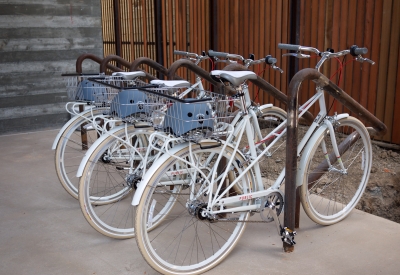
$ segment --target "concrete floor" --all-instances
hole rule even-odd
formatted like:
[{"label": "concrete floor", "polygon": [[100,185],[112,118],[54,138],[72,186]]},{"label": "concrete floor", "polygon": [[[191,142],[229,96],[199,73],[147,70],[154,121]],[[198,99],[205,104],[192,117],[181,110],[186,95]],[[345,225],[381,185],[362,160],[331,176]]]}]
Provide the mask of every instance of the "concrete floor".
[{"label": "concrete floor", "polygon": [[[0,274],[49,274],[53,275],[62,274],[156,274],[143,259],[137,248],[134,240],[117,240],[108,238],[94,231],[82,216],[78,202],[65,192],[59,182],[54,169],[54,153],[50,148],[58,130],[40,132],[28,133],[0,137],[1,162],[0,169]],[[395,223],[360,211],[354,210],[347,219],[336,225],[325,227],[314,224],[302,212],[301,225],[296,240],[297,244],[293,253],[286,254],[282,250],[282,244],[276,232],[274,224],[249,224],[243,237],[235,249],[222,263],[207,274],[362,274],[400,274],[400,224]]]}]

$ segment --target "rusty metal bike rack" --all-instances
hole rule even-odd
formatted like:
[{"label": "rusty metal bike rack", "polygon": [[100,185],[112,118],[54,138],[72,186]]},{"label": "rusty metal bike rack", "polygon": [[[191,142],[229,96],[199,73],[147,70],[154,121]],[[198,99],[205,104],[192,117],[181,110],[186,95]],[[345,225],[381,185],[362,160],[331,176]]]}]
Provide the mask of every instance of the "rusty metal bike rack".
[{"label": "rusty metal bike rack", "polygon": [[[138,67],[143,64],[146,65],[147,65],[155,70],[161,75],[159,78],[161,79],[164,77],[160,77],[163,75],[167,75],[168,70],[162,65],[155,61],[149,58],[145,57],[141,57],[136,59],[131,63],[130,67],[130,71],[135,71],[142,70]],[[146,77],[151,80],[157,79],[159,79],[154,76],[151,75],[146,72]]]},{"label": "rusty metal bike rack", "polygon": [[[324,90],[341,103],[352,112],[356,114],[363,121],[369,123],[373,127],[366,127],[371,136],[383,136],[387,131],[387,126],[336,85],[330,81],[327,77],[315,69],[309,68],[301,70],[294,75],[289,84],[288,92],[287,111],[287,130],[286,153],[285,195],[285,203],[284,226],[290,228],[299,228],[299,223],[300,209],[299,192],[298,188],[296,189],[297,154],[293,153],[297,151],[297,137],[298,115],[298,95],[301,84],[304,80],[314,81],[316,85]],[[283,246],[285,251],[289,252],[293,251],[294,247],[284,242]],[[344,143],[348,143],[351,137],[338,145],[340,150],[344,151]],[[317,169],[323,171],[327,166],[322,162]]]},{"label": "rusty metal bike rack", "polygon": [[[76,61],[76,72],[80,74],[82,73],[82,64],[84,60],[89,59],[99,64],[101,64],[103,60],[103,59],[95,55],[87,53],[86,53],[79,56]],[[120,71],[120,69],[110,64],[107,64],[106,67],[114,71]]]},{"label": "rusty metal bike rack", "polygon": [[[100,73],[105,73],[107,68],[113,65],[107,64],[112,61],[116,61],[119,64],[127,68],[130,68],[131,64],[131,63],[119,56],[115,55],[109,55],[102,60],[100,64],[100,70],[99,68]],[[115,69],[112,71],[118,72],[123,71],[121,68],[113,66]]]}]

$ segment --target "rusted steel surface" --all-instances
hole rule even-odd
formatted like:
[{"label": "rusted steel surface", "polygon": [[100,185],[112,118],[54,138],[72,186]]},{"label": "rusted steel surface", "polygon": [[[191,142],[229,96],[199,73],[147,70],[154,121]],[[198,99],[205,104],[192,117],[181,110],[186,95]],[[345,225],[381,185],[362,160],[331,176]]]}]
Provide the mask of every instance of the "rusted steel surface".
[{"label": "rusted steel surface", "polygon": [[[285,198],[285,205],[284,226],[291,228],[299,225],[299,211],[296,211],[296,183],[297,161],[297,154],[292,153],[297,151],[297,137],[298,115],[298,93],[301,85],[304,80],[312,80],[320,87],[326,91],[333,97],[367,123],[372,125],[372,132],[376,135],[384,135],[387,130],[386,125],[378,119],[367,110],[321,73],[315,69],[308,68],[298,71],[289,83],[288,94],[287,132],[286,153]],[[350,138],[343,143],[352,142]],[[345,149],[345,145],[342,144],[342,149]]]},{"label": "rusted steel surface", "polygon": [[167,75],[168,79],[179,79],[179,76],[176,75],[176,72],[179,68],[184,67],[188,69],[193,72],[201,78],[216,86],[222,84],[218,82],[211,78],[209,72],[203,69],[191,61],[187,59],[180,59],[171,64],[166,75]]},{"label": "rusted steel surface", "polygon": [[[105,73],[108,66],[111,61],[115,61],[121,65],[127,68],[129,68],[131,67],[131,63],[119,56],[115,55],[109,55],[102,60],[100,64],[100,73]],[[116,69],[112,71],[114,71],[118,72],[119,71],[123,71],[123,70],[114,66]]]},{"label": "rusted steel surface", "polygon": [[[134,71],[141,70],[140,67],[140,65],[147,65],[152,68],[158,72],[163,75],[167,75],[167,70],[164,66],[157,62],[149,58],[145,57],[141,57],[136,59],[131,63],[130,70],[130,71]],[[156,77],[151,75],[146,72],[146,77],[149,79],[157,79]],[[162,78],[161,76],[160,79]]]},{"label": "rusted steel surface", "polygon": [[[84,60],[89,59],[99,64],[103,61],[103,59],[93,54],[86,53],[81,55],[77,58],[76,65],[76,72],[78,73],[82,73],[82,64]],[[107,64],[107,68],[113,71],[120,71],[120,69],[110,64]]]}]

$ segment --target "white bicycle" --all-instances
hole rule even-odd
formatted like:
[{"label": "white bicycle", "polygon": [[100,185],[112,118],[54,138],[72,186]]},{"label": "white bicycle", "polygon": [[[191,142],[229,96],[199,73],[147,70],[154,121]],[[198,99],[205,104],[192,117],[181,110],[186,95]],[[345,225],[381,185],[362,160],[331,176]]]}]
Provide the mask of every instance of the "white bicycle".
[{"label": "white bicycle", "polygon": [[[251,72],[215,71],[211,73],[226,83],[230,83],[237,91],[236,97],[241,103],[239,124],[234,128],[226,127],[226,141],[220,140],[221,147],[214,147],[215,141],[205,140],[200,145],[189,142],[177,145],[162,156],[154,163],[137,186],[132,203],[136,208],[135,232],[138,246],[146,261],[157,271],[163,274],[200,274],[216,266],[230,253],[243,233],[247,222],[254,221],[250,217],[256,213],[260,214],[258,222],[275,222],[282,240],[293,245],[295,232],[280,225],[279,216],[284,209],[284,195],[280,188],[284,182],[285,170],[282,171],[271,187],[265,189],[259,162],[262,158],[271,154],[270,149],[286,134],[286,120],[257,144],[250,142],[246,151],[240,150],[240,141],[245,133],[247,140],[254,140],[253,128],[257,121],[250,123],[251,115],[248,108],[250,104],[246,80],[256,78],[255,74]],[[308,216],[316,222],[325,225],[333,224],[345,218],[355,206],[363,193],[370,174],[372,155],[371,143],[367,129],[360,121],[346,114],[328,116],[323,89],[317,87],[315,94],[300,107],[300,118],[313,104],[319,104],[320,111],[299,145],[297,153],[301,159],[296,180],[301,186],[301,202]],[[309,51],[319,54],[321,58],[316,67],[318,70],[327,59],[348,54],[350,49],[335,53],[318,51],[316,48],[296,46],[294,56],[306,57],[300,51]],[[355,48],[351,49],[359,61],[370,61],[359,56],[366,53],[366,48]],[[280,49],[294,49],[294,45],[279,44]]]}]

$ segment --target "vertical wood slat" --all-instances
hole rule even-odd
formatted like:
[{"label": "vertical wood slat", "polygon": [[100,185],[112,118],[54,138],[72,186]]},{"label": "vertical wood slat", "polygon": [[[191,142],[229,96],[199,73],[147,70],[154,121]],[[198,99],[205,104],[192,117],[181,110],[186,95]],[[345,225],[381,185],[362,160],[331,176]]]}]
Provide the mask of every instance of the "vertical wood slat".
[{"label": "vertical wood slat", "polygon": [[[398,126],[400,122],[400,108],[395,108],[393,115],[394,119],[392,126],[393,131],[391,139],[391,143],[392,142],[396,144],[400,144],[400,129]],[[397,70],[397,74],[395,86],[396,92],[395,102],[395,106],[400,106],[400,55],[400,47],[398,47],[398,51]],[[400,28],[400,25],[396,27]]]},{"label": "vertical wood slat", "polygon": [[[374,66],[371,66],[370,73],[371,76],[377,76],[378,74],[378,61],[380,50],[380,39],[376,39],[376,36],[380,36],[381,25],[382,21],[382,17],[383,1],[379,0],[377,1],[373,1],[373,8],[374,12],[373,16],[372,37],[372,45],[370,50],[370,54],[371,60],[377,62]],[[376,107],[377,87],[378,82],[377,77],[369,77],[367,94],[368,94],[367,108],[371,113],[375,114]]]},{"label": "vertical wood slat", "polygon": [[[371,0],[367,0],[365,7],[365,19],[363,23],[365,24],[364,29],[364,41],[362,45],[368,48],[369,50],[367,57],[371,59],[372,39],[372,34],[373,10],[373,3],[371,3]],[[362,106],[367,106],[369,94],[368,93],[368,79],[370,74],[371,68],[371,64],[366,64],[363,66],[360,78],[361,83],[360,84],[360,101],[359,101]]]},{"label": "vertical wood slat", "polygon": [[162,5],[162,19],[163,25],[162,23],[163,47],[163,55],[164,59],[163,62],[164,66],[168,66],[165,64],[168,64],[167,45],[167,26],[166,21],[167,23],[166,5],[166,1],[161,1]]},{"label": "vertical wood slat", "polygon": [[[331,9],[331,13],[330,17],[332,20],[331,27],[332,25],[332,32],[331,41],[324,41],[322,46],[325,51],[327,48],[331,48],[336,51],[340,50],[339,43],[339,37],[340,33],[339,26],[341,25],[336,22],[337,18],[340,18],[340,6],[341,8],[340,2],[331,0],[327,0],[326,7],[327,9]],[[340,86],[341,83],[338,83],[341,71],[337,71],[340,69],[340,63],[336,60],[331,60],[328,65],[326,74],[333,82]],[[328,96],[327,103],[329,107],[333,105],[334,98]],[[330,111],[330,116],[336,111],[334,108]],[[327,25],[324,29],[328,29]],[[327,21],[326,24],[330,24]],[[334,73],[336,75],[333,77]]]},{"label": "vertical wood slat", "polygon": [[390,140],[393,131],[398,125],[393,124],[394,118],[393,116],[394,112],[394,106],[396,90],[395,91],[396,86],[397,64],[399,44],[400,22],[399,13],[400,15],[400,1],[393,0],[392,4],[391,25],[390,40],[388,52],[390,57],[388,65],[387,84],[386,94],[385,111],[384,121],[388,128],[388,132],[384,139]]},{"label": "vertical wood slat", "polygon": [[168,53],[169,59],[167,65],[168,67],[173,61],[173,49],[174,45],[173,32],[173,0],[168,0],[168,22],[169,40]]},{"label": "vertical wood slat", "polygon": [[[338,48],[334,50],[339,51],[346,48],[347,46],[347,20],[343,20],[341,21],[336,21],[332,24],[338,24],[339,26],[339,39]],[[348,14],[348,0],[341,0],[340,5],[340,17],[338,18],[347,18]],[[345,90],[346,75],[347,67],[346,67],[342,69],[342,74],[341,87]],[[332,110],[337,112],[339,113],[344,111],[341,105],[336,104],[336,109]],[[347,56],[341,60],[344,60],[344,63],[349,60],[350,60],[351,56]]]},{"label": "vertical wood slat", "polygon": [[385,114],[385,108],[387,85],[387,77],[389,69],[387,65],[389,62],[390,29],[392,2],[392,0],[383,0],[383,12],[381,34],[381,45],[379,59],[378,89],[377,93],[376,106],[376,116],[384,122]]},{"label": "vertical wood slat", "polygon": [[142,0],[142,22],[146,23],[144,24],[146,25],[142,26],[143,36],[143,56],[148,56],[147,41],[147,20],[146,11],[145,0]]},{"label": "vertical wood slat", "polygon": [[[362,46],[364,45],[364,29],[365,7],[365,1],[359,1],[356,3],[355,18],[355,24],[354,44]],[[353,62],[354,66],[353,65],[352,83],[351,90],[352,96],[356,101],[360,102],[361,94],[360,96],[361,91],[359,89],[361,85],[361,70],[366,66],[371,66],[367,64],[362,64],[358,62]]]},{"label": "vertical wood slat", "polygon": [[[354,41],[356,34],[356,28],[357,2],[355,1],[349,1],[349,4],[347,20],[347,32],[346,41],[347,41],[353,44],[353,43],[349,41]],[[353,78],[354,62],[350,62],[345,68],[344,77],[344,86],[344,90],[348,95],[352,96],[353,91],[352,88],[354,79]],[[350,55],[346,57],[346,61],[350,61],[353,57]],[[352,114],[347,108],[344,108],[344,112]],[[351,45],[346,45],[347,49]]]},{"label": "vertical wood slat", "polygon": [[[130,54],[132,61],[135,59],[134,50],[134,44],[135,38],[134,40],[133,22],[134,18],[133,17],[133,0],[129,0],[129,22],[127,22],[131,24],[129,24],[130,36]],[[133,23],[130,23],[131,22]]]},{"label": "vertical wood slat", "polygon": [[[283,1],[282,22],[282,43],[289,43],[289,25],[290,27],[289,20],[289,11],[290,5],[289,0],[285,0],[287,1]],[[276,57],[278,61],[278,66],[280,66],[284,72],[284,73],[281,74],[281,85],[282,86],[278,87],[283,93],[287,94],[287,89],[288,85],[287,78],[288,71],[287,62],[284,62],[284,61],[280,53],[280,51],[277,51]],[[286,108],[286,107],[283,103],[279,103],[279,105],[276,105],[282,108]]]}]

